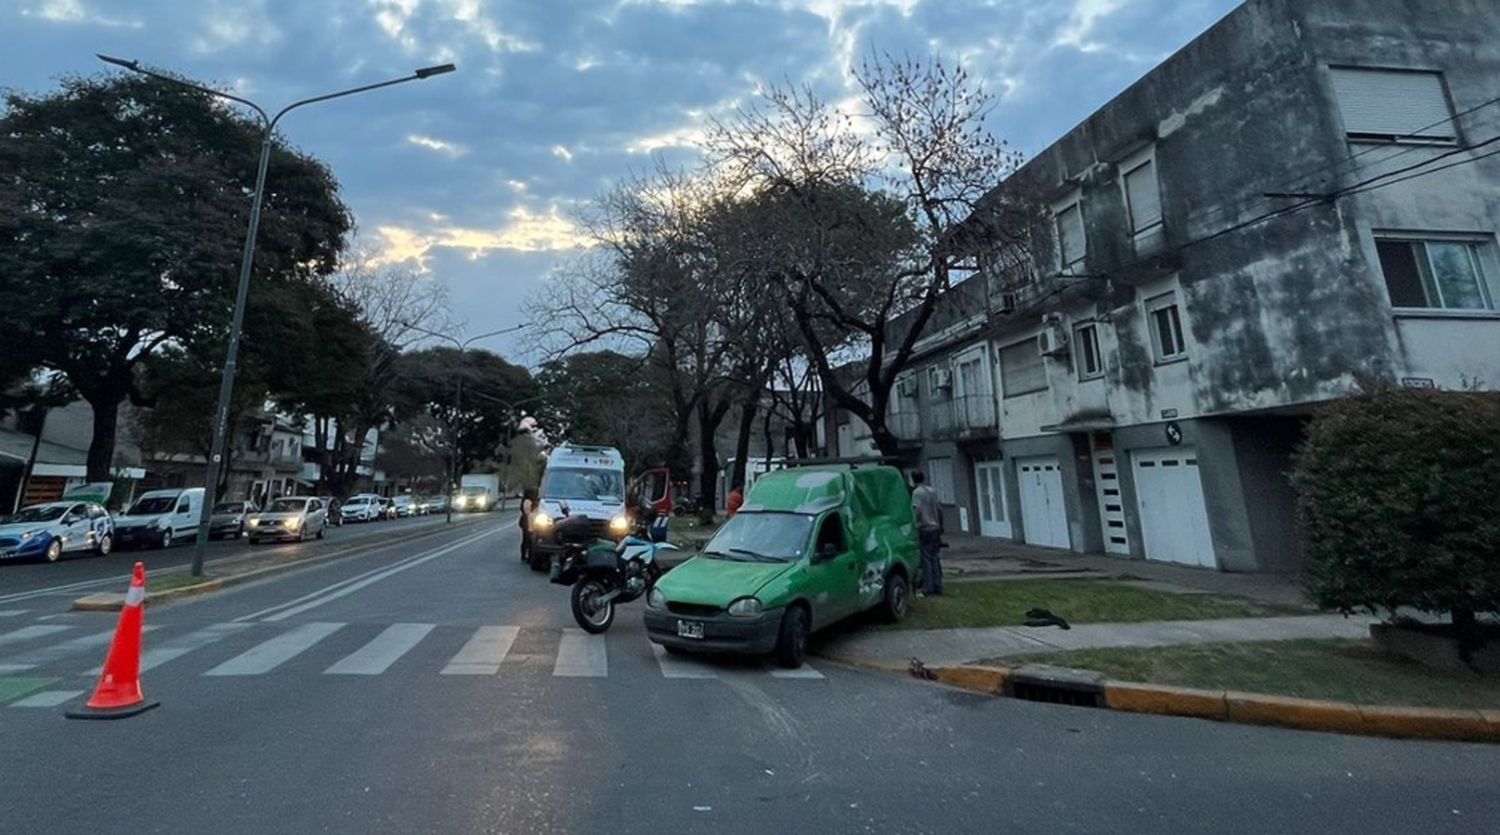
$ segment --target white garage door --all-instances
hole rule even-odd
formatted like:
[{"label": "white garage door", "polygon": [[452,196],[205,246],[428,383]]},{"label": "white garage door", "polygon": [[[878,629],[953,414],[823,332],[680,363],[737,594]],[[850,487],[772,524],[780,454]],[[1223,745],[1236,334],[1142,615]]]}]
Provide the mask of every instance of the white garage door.
[{"label": "white garage door", "polygon": [[1192,447],[1166,447],[1132,452],[1139,515],[1145,555],[1149,559],[1206,567],[1216,567],[1197,457]]},{"label": "white garage door", "polygon": [[1061,548],[1070,547],[1067,519],[1063,498],[1061,469],[1057,458],[1053,456],[1022,458],[1016,460],[1024,539],[1029,544]]}]

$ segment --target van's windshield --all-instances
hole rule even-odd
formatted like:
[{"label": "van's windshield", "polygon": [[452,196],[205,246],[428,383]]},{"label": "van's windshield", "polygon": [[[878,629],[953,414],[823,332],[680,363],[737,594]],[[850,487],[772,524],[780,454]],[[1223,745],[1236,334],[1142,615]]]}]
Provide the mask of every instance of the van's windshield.
[{"label": "van's windshield", "polygon": [[178,496],[171,496],[143,497],[132,505],[128,515],[152,515],[168,513],[175,508]]},{"label": "van's windshield", "polygon": [[555,467],[548,467],[544,475],[540,495],[545,499],[619,502],[624,496],[624,481],[622,472],[613,470]]},{"label": "van's windshield", "polygon": [[782,512],[741,512],[725,522],[708,543],[703,552],[705,556],[717,559],[742,560],[771,560],[785,562],[798,559],[806,548],[815,516]]}]

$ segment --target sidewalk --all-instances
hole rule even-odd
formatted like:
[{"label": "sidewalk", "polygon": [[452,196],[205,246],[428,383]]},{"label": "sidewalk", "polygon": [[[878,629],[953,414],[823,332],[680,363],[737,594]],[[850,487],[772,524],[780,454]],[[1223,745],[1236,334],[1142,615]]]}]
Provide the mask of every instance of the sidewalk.
[{"label": "sidewalk", "polygon": [[1147,587],[1170,592],[1216,594],[1243,597],[1284,606],[1308,606],[1299,575],[1294,574],[1234,573],[1119,557],[1087,554],[965,535],[949,535],[944,538],[950,546],[943,551],[944,577],[952,582],[973,579],[998,580],[1076,577],[1102,579],[1123,579]]},{"label": "sidewalk", "polygon": [[1271,641],[1305,639],[1368,638],[1368,627],[1378,619],[1337,615],[1302,616],[1186,621],[1162,621],[1122,624],[1112,623],[1076,625],[1070,631],[1056,628],[1000,627],[923,630],[863,631],[829,637],[817,645],[816,652],[826,657],[858,663],[905,666],[914,657],[928,666],[959,665],[987,659],[1096,648],[1149,647],[1207,643]]}]

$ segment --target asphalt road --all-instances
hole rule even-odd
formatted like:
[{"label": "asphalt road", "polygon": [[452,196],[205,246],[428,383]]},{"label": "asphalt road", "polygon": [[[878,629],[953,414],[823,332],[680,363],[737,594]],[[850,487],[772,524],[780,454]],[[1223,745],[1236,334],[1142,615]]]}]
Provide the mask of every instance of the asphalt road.
[{"label": "asphalt road", "polygon": [[6,832],[335,833],[1017,832],[1038,833],[1192,832],[1429,833],[1494,831],[1500,814],[1500,746],[1395,741],[1303,733],[990,699],[816,659],[795,678],[778,675],[756,663],[662,659],[645,639],[637,603],[626,608],[607,637],[589,638],[573,631],[565,592],[517,562],[516,530],[508,519],[486,519],[405,544],[380,546],[216,594],[150,608],[144,687],[161,708],[117,722],[76,722],[61,715],[84,700],[114,617],[98,613],[38,614],[24,605],[0,606],[0,736],[5,754],[0,829]]},{"label": "asphalt road", "polygon": [[[184,570],[191,564],[194,548],[190,541],[165,549],[117,550],[106,556],[72,555],[56,563],[8,560],[0,561],[0,608],[43,598],[54,600],[60,610],[78,596],[96,591],[124,591],[133,563],[143,561],[151,574]],[[401,537],[420,530],[437,529],[446,523],[445,516],[436,515],[368,523],[353,523],[328,528],[324,539],[295,543],[264,543],[252,546],[244,539],[211,540],[205,552],[205,562],[270,554],[287,555],[340,550],[354,544]],[[483,517],[456,513],[455,523],[473,522]]]}]

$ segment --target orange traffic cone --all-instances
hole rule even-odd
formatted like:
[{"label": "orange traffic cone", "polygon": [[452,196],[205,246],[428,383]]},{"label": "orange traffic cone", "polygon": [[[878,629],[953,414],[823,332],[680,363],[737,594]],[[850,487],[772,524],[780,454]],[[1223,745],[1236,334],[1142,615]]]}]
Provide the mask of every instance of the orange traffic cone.
[{"label": "orange traffic cone", "polygon": [[118,622],[116,632],[107,655],[96,689],[85,710],[67,712],[66,717],[78,719],[112,719],[137,715],[158,706],[160,702],[145,702],[139,679],[142,644],[143,622],[143,605],[145,597],[145,565],[138,561],[134,566],[132,579]]}]

